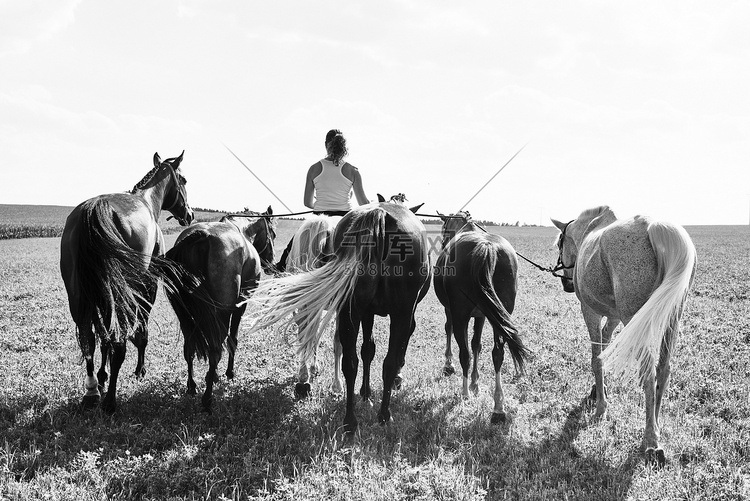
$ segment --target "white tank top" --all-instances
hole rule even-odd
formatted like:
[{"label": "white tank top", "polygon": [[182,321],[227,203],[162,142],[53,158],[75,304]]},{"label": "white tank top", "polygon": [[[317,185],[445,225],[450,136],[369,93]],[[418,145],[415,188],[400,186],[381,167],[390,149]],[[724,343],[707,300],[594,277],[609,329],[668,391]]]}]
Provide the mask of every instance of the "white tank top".
[{"label": "white tank top", "polygon": [[343,164],[339,166],[334,165],[332,161],[324,159],[320,161],[322,168],[322,172],[312,180],[315,188],[315,198],[313,210],[318,211],[347,211],[353,208],[351,199],[353,182],[343,175],[342,170]]}]

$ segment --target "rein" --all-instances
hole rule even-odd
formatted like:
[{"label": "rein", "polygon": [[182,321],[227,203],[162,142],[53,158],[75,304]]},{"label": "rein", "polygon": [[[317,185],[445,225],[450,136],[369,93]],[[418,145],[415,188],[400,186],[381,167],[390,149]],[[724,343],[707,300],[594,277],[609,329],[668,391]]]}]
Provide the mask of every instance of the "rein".
[{"label": "rein", "polygon": [[538,264],[516,251],[516,254],[523,259],[541,271],[547,272],[551,273],[554,277],[560,278],[564,278],[564,276],[558,273],[561,270],[573,268],[573,266],[565,266],[559,263],[553,268],[548,267],[544,267]]},{"label": "rein", "polygon": [[269,217],[273,217],[275,218],[292,216],[310,214],[315,211],[309,210],[311,211],[297,212],[295,213],[277,214],[270,215],[266,214],[237,213],[229,213],[225,216],[240,217],[257,217],[262,216],[267,218]]}]

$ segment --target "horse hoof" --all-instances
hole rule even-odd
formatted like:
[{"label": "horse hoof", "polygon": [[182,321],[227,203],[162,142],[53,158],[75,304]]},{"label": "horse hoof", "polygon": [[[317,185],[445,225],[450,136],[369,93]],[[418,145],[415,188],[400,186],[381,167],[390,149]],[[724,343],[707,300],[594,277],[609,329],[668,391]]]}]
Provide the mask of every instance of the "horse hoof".
[{"label": "horse hoof", "polygon": [[203,400],[202,398],[202,411],[207,414],[212,414],[212,408],[213,398],[207,398],[209,399],[204,398]]},{"label": "horse hoof", "polygon": [[344,430],[348,438],[352,438],[358,427],[358,423],[356,420],[352,420],[354,421],[344,423]]},{"label": "horse hoof", "polygon": [[666,457],[663,448],[658,448],[648,447],[645,452],[645,462],[646,466],[650,466],[655,468],[660,469],[664,467],[666,463]]},{"label": "horse hoof", "polygon": [[506,414],[505,412],[499,413],[497,413],[493,412],[491,419],[491,424],[505,424],[507,420]]},{"label": "horse hoof", "polygon": [[470,390],[476,397],[479,393],[479,385],[477,384],[472,383],[470,386]]},{"label": "horse hoof", "polygon": [[385,411],[387,412],[381,412],[378,414],[378,418],[379,424],[384,425],[386,425],[393,422],[393,419],[390,413],[391,412]]},{"label": "horse hoof", "polygon": [[295,388],[295,396],[298,398],[308,398],[311,394],[311,387],[310,383],[296,383]]},{"label": "horse hoof", "polygon": [[134,374],[137,380],[142,380],[145,378],[146,372],[145,367],[141,367],[140,369],[138,368],[137,367]]},{"label": "horse hoof", "polygon": [[233,371],[227,371],[226,374],[227,379],[229,380],[233,380],[235,375]]},{"label": "horse hoof", "polygon": [[587,403],[590,405],[595,405],[597,400],[596,385],[592,385],[592,386],[591,390],[589,394],[586,398]]},{"label": "horse hoof", "polygon": [[95,408],[99,403],[100,399],[100,395],[87,395],[83,397],[81,404],[83,408],[87,410]]},{"label": "horse hoof", "polygon": [[403,382],[403,379],[401,375],[397,375],[394,380],[392,388],[394,390],[400,390]]},{"label": "horse hoof", "polygon": [[363,402],[366,407],[370,408],[370,409],[374,407],[373,401],[368,397],[363,397]]},{"label": "horse hoof", "polygon": [[455,374],[455,368],[451,366],[445,366],[442,370],[442,375],[446,377],[447,377],[451,376]]},{"label": "horse hoof", "polygon": [[105,398],[101,404],[101,410],[107,414],[112,415],[116,410],[116,404],[114,401],[110,401]]}]

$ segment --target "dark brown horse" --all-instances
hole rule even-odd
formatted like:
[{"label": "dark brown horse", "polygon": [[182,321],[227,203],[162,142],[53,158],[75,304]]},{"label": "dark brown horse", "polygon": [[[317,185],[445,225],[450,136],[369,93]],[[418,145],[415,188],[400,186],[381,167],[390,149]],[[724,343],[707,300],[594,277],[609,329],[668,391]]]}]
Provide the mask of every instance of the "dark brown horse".
[{"label": "dark brown horse", "polygon": [[273,243],[276,235],[270,205],[265,213],[256,213],[254,218],[249,214],[227,215],[218,222],[199,223],[189,227],[180,234],[173,248],[167,252],[166,257],[178,264],[195,278],[196,282],[179,284],[175,290],[168,290],[167,295],[178,317],[184,337],[184,355],[188,369],[187,394],[196,394],[196,384],[193,378],[193,360],[196,353],[200,359],[209,361],[209,368],[205,377],[206,387],[202,400],[203,409],[211,412],[213,383],[218,380],[217,367],[222,355],[223,346],[226,341],[229,356],[226,375],[229,380],[234,378],[234,358],[240,321],[246,309],[248,294],[257,287],[261,277],[261,268],[267,271],[271,269],[274,252]]},{"label": "dark brown horse", "polygon": [[[151,309],[155,301],[159,279],[163,276],[165,261],[161,257],[164,251],[163,236],[158,221],[162,210],[168,210],[183,226],[193,221],[193,213],[188,205],[185,187],[186,181],[179,171],[184,152],[178,157],[162,161],[157,152],[153,157],[154,168],[129,192],[97,196],[78,205],[67,218],[62,237],[60,267],[68,296],[71,315],[77,327],[77,337],[86,365],[84,406],[91,407],[98,402],[107,379],[106,364],[109,358],[111,374],[109,386],[101,407],[108,412],[115,412],[117,378],[126,353],[126,342],[129,337],[138,349],[137,377],[145,375],[144,354],[148,339],[147,325]],[[93,374],[97,336],[101,345],[102,362],[96,379]]]},{"label": "dark brown horse", "polygon": [[251,330],[256,331],[279,322],[281,332],[292,336],[304,361],[311,361],[326,326],[336,316],[336,331],[343,348],[342,366],[347,392],[346,414],[344,424],[347,432],[354,432],[358,425],[354,411],[355,385],[359,363],[356,348],[360,324],[363,332],[362,359],[364,372],[360,396],[367,401],[371,399],[370,366],[376,349],[372,334],[375,315],[390,316],[390,339],[383,367],[383,397],[378,417],[381,424],[392,420],[389,408],[392,389],[398,373],[404,363],[409,340],[415,329],[415,308],[429,289],[431,272],[424,226],[407,207],[396,203],[378,203],[357,207],[342,217],[334,233],[334,254],[331,260],[321,267],[308,272],[262,282],[253,298],[259,302],[259,318]]},{"label": "dark brown horse", "polygon": [[[508,241],[500,236],[489,233],[472,220],[468,212],[460,212],[449,216],[440,216],[443,221],[443,249],[438,257],[434,274],[434,284],[436,295],[445,309],[446,357],[445,374],[453,374],[451,343],[451,331],[459,347],[459,357],[463,372],[462,391],[463,398],[468,398],[470,389],[476,396],[479,390],[478,356],[481,350],[481,335],[486,318],[492,326],[494,335],[492,356],[495,373],[494,407],[491,423],[505,423],[506,415],[500,371],[504,360],[504,347],[506,342],[518,370],[522,370],[528,353],[510,316],[514,309],[517,289],[517,260],[515,251]],[[470,385],[468,377],[471,356],[468,347],[468,323],[474,317],[474,334],[471,344],[474,359]]]}]

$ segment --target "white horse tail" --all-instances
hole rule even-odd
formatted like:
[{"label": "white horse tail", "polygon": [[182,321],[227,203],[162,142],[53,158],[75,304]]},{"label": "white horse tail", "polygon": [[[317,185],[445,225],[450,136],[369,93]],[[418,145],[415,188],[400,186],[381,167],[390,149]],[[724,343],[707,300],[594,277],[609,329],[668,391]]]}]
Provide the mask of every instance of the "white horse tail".
[{"label": "white horse tail", "polygon": [[[333,259],[321,267],[307,272],[275,279],[261,281],[251,300],[259,306],[252,314],[258,318],[250,329],[251,333],[278,323],[276,330],[288,343],[297,346],[297,352],[305,365],[312,361],[323,333],[342,307],[352,296],[359,277],[382,252],[385,244],[385,210],[378,207],[361,214],[354,214],[341,246],[336,252]],[[352,235],[360,244],[347,243],[347,235]],[[368,235],[375,240],[362,241]]]},{"label": "white horse tail", "polygon": [[696,251],[692,241],[687,233],[682,227],[662,222],[651,222],[647,229],[650,241],[655,253],[657,262],[657,281],[658,285],[649,298],[618,336],[600,356],[606,369],[611,370],[617,376],[633,371],[638,373],[641,384],[655,376],[655,368],[664,334],[668,328],[675,328],[680,316],[693,278],[696,262]]}]

